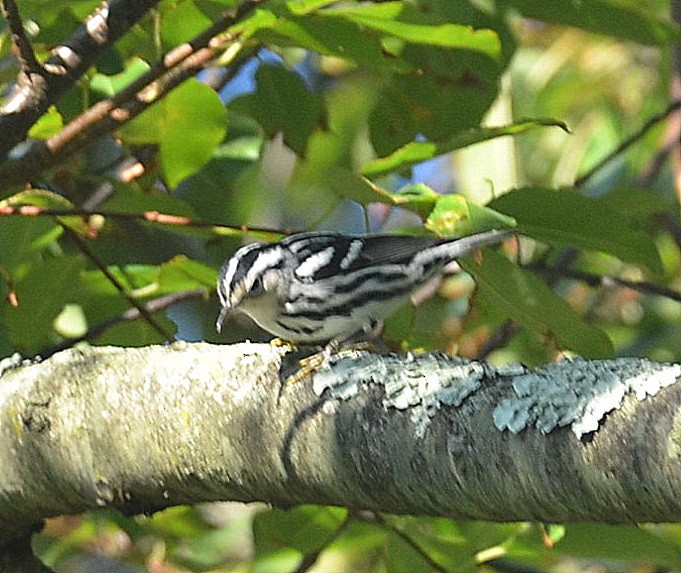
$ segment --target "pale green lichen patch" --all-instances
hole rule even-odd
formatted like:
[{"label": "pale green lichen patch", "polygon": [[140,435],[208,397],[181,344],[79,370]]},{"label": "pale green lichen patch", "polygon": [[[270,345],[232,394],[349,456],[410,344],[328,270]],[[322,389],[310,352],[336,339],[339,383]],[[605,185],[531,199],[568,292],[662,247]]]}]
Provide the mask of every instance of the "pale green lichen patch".
[{"label": "pale green lichen patch", "polygon": [[662,388],[673,384],[681,374],[681,365],[675,364],[654,363],[644,359],[623,358],[605,361],[566,360],[540,368],[517,377],[512,382],[514,396],[502,400],[492,413],[497,429],[518,433],[533,426],[546,434],[559,427],[569,426],[578,438],[599,428],[599,423],[607,413],[619,407],[626,395],[632,393],[640,400],[655,394]]},{"label": "pale green lichen patch", "polygon": [[365,352],[353,352],[337,359],[314,375],[313,382],[314,391],[319,395],[326,390],[330,390],[332,398],[344,400],[355,396],[362,385],[372,383],[382,385],[385,390],[383,402],[384,407],[410,411],[411,418],[416,427],[417,437],[424,437],[431,418],[443,406],[458,406],[472,393],[478,389],[485,378],[497,375],[493,367],[481,362],[477,362],[435,353],[418,355],[410,354],[406,357],[395,355],[376,356]]}]

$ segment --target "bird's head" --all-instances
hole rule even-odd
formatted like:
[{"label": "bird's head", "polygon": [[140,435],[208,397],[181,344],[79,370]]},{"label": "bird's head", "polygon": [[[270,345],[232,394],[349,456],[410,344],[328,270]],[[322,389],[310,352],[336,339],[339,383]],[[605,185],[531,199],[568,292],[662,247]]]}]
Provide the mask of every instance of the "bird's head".
[{"label": "bird's head", "polygon": [[258,322],[259,314],[265,312],[268,307],[276,304],[277,291],[279,287],[282,268],[285,262],[284,254],[280,246],[276,244],[252,244],[240,248],[222,267],[219,275],[217,289],[221,305],[221,310],[215,327],[220,331],[223,323],[233,312],[244,312],[250,316]]}]

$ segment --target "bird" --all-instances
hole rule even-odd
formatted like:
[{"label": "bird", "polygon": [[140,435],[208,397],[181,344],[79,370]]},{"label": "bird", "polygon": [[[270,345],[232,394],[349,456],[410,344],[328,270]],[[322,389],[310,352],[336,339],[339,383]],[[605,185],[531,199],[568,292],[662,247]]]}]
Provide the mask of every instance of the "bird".
[{"label": "bird", "polygon": [[410,295],[443,271],[448,264],[483,247],[498,243],[518,233],[517,228],[488,231],[458,238],[425,237],[380,234],[364,236],[314,232],[297,233],[270,244],[251,244],[241,247],[223,265],[219,273],[217,288],[221,307],[216,327],[219,332],[225,320],[235,312],[245,313],[264,330],[286,343],[308,345],[341,344],[359,334],[372,332],[407,300]]}]

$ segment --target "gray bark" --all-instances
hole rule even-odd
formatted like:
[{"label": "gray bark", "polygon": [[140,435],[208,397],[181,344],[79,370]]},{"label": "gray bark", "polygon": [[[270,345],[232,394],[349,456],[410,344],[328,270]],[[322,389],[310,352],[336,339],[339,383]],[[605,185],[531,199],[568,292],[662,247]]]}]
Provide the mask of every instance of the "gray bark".
[{"label": "gray bark", "polygon": [[44,517],[112,506],[128,514],[151,512],[170,505],[217,500],[264,501],[277,505],[320,503],[389,512],[505,521],[536,520],[547,522],[594,521],[613,523],[680,521],[681,511],[681,384],[676,383],[681,367],[638,360],[560,362],[531,372],[518,364],[499,368],[435,354],[402,356],[349,352],[300,382],[285,384],[280,381],[296,369],[296,359],[283,348],[247,343],[237,345],[181,344],[128,349],[105,347],[66,350],[41,363],[25,365],[6,360],[0,384],[0,545],[24,538]]}]

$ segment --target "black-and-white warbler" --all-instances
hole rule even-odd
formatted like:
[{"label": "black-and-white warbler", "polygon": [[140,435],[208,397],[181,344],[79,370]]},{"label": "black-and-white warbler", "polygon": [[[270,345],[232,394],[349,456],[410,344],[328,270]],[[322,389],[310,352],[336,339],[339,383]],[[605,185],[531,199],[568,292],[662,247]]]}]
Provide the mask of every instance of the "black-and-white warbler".
[{"label": "black-and-white warbler", "polygon": [[218,331],[229,314],[236,311],[244,312],[265,330],[286,342],[310,344],[341,342],[362,331],[369,331],[399,308],[411,294],[443,270],[447,264],[482,247],[499,242],[515,234],[515,230],[494,230],[461,238],[451,239],[389,235],[353,236],[319,233],[302,233],[293,235],[273,244],[252,244],[242,247],[225,263],[220,271],[217,288],[222,308],[216,324]]}]

